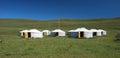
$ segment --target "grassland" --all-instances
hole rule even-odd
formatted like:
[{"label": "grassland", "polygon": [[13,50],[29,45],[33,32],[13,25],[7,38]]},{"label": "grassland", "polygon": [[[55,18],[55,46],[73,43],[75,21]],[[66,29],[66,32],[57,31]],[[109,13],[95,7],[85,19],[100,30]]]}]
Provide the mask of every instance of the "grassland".
[{"label": "grassland", "polygon": [[71,29],[75,29],[79,27],[85,27],[89,29],[93,28],[100,29],[105,29],[109,35],[100,37],[95,37],[90,39],[86,39],[68,38],[67,36],[65,37],[47,37],[47,36],[42,39],[33,39],[27,40],[19,36],[19,31],[24,29],[28,29],[35,28],[39,30],[42,30],[47,29],[52,30],[58,28],[58,20],[48,20],[44,21],[40,20],[35,20],[13,19],[0,19],[0,40],[2,40],[2,43],[0,43],[0,58],[120,58],[120,41],[115,41],[115,36],[118,31],[120,31],[120,19],[106,19],[88,20],[63,20],[65,19],[60,20],[60,29],[62,29],[66,31],[66,32]]}]

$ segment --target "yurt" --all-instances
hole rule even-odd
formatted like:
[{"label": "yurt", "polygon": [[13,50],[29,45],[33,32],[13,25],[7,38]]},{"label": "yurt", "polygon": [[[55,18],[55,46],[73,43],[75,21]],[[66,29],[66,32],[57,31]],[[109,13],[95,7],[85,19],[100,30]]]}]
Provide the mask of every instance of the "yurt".
[{"label": "yurt", "polygon": [[28,37],[33,38],[43,38],[43,32],[38,31],[40,30],[35,29],[31,29],[30,31],[29,29],[28,36]]},{"label": "yurt", "polygon": [[104,31],[105,30],[99,29],[98,32],[99,30],[98,36],[102,36]]},{"label": "yurt", "polygon": [[44,36],[46,36],[50,35],[50,31],[48,30],[44,30],[42,31]]},{"label": "yurt", "polygon": [[98,30],[96,29],[90,29],[90,30],[93,34],[93,36],[98,36],[97,33],[98,35]]},{"label": "yurt", "polygon": [[66,34],[63,30],[59,29],[56,29],[52,31],[50,35],[53,36],[66,36]]},{"label": "yurt", "polygon": [[107,31],[104,30],[103,33],[103,35],[107,35]]},{"label": "yurt", "polygon": [[92,37],[92,32],[83,27],[81,28],[77,28],[76,30],[72,30],[68,31],[70,37],[81,38],[83,37],[88,38],[92,38],[93,36]]},{"label": "yurt", "polygon": [[73,30],[69,30],[67,34],[69,37],[73,37],[71,35],[73,34],[71,33],[75,31]]},{"label": "yurt", "polygon": [[21,36],[27,38],[28,38],[27,32],[28,34],[29,30],[23,30],[21,31],[20,32]]},{"label": "yurt", "polygon": [[78,34],[78,38],[86,37],[85,32],[88,31],[86,28],[82,27],[83,28],[78,28],[74,31],[78,32],[77,36]]},{"label": "yurt", "polygon": [[68,31],[68,36],[71,37],[78,38],[78,31],[73,30],[69,30],[71,31]]},{"label": "yurt", "polygon": [[107,32],[105,30],[99,29],[100,30],[102,35],[107,35]]},{"label": "yurt", "polygon": [[93,32],[93,36],[102,36],[102,31],[101,30],[93,29],[89,30],[92,32]]}]

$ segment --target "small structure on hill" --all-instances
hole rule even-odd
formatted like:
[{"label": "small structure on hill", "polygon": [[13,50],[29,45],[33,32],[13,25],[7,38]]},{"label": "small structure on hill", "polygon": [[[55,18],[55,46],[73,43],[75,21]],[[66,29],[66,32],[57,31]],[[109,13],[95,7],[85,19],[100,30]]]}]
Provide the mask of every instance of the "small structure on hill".
[{"label": "small structure on hill", "polygon": [[88,31],[86,28],[82,27],[83,28],[78,28],[74,31],[79,32],[77,34],[78,38],[82,38],[85,37],[85,32]]},{"label": "small structure on hill", "polygon": [[72,30],[68,31],[69,37],[81,38],[85,37],[86,38],[92,38],[93,36],[92,37],[92,32],[87,30],[87,29],[83,27],[81,28],[77,28],[76,30]]},{"label": "small structure on hill", "polygon": [[100,30],[102,35],[107,35],[107,31],[100,29],[98,30]]},{"label": "small structure on hill", "polygon": [[100,29],[96,30],[98,29],[90,29],[91,32],[93,32],[93,36],[98,36],[107,35],[107,32],[104,30]]},{"label": "small structure on hill", "polygon": [[59,29],[56,29],[52,31],[50,35],[53,36],[66,36],[66,34],[63,30]]},{"label": "small structure on hill", "polygon": [[40,30],[34,29],[30,29],[32,30],[24,30],[20,31],[21,36],[25,38],[43,38],[43,32],[38,31]]},{"label": "small structure on hill", "polygon": [[32,30],[29,30],[28,36],[31,38],[43,38],[43,32],[38,31],[40,30],[34,29],[30,29]]},{"label": "small structure on hill", "polygon": [[71,33],[75,31],[73,30],[69,30],[67,34],[68,34],[69,37],[73,37],[71,35],[73,34]]},{"label": "small structure on hill", "polygon": [[51,32],[48,30],[44,30],[42,31],[44,36],[46,36],[50,35]]},{"label": "small structure on hill", "polygon": [[101,36],[101,32],[96,29],[90,29],[90,30],[93,34],[93,36]]}]

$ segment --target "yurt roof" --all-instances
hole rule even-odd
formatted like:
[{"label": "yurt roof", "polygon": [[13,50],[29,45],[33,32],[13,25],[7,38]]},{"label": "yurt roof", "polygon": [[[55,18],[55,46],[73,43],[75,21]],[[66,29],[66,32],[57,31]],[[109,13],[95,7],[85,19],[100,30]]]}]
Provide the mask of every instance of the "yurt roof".
[{"label": "yurt roof", "polygon": [[85,28],[83,27],[82,28],[78,28],[74,31],[89,31]]},{"label": "yurt roof", "polygon": [[95,29],[90,29],[90,31],[94,31],[97,32],[99,30]]},{"label": "yurt roof", "polygon": [[48,30],[44,30],[41,32],[51,32]]},{"label": "yurt roof", "polygon": [[29,32],[41,32],[39,30],[35,29],[30,29]]},{"label": "yurt roof", "polygon": [[64,32],[64,31],[60,29],[56,29],[51,32]]}]

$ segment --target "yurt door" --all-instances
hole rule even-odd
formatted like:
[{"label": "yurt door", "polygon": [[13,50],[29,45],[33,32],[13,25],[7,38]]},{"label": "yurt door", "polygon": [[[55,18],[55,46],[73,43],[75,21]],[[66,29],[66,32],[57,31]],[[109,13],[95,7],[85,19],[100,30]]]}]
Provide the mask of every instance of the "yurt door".
[{"label": "yurt door", "polygon": [[60,33],[56,32],[55,35],[56,36],[60,36],[58,34]]},{"label": "yurt door", "polygon": [[28,38],[31,38],[31,32],[28,32]]},{"label": "yurt door", "polygon": [[93,36],[96,36],[97,34],[97,32],[93,32]]},{"label": "yurt door", "polygon": [[100,33],[103,35],[103,32]]},{"label": "yurt door", "polygon": [[80,32],[80,37],[84,37],[84,32]]}]

